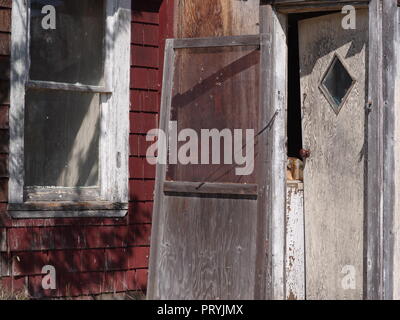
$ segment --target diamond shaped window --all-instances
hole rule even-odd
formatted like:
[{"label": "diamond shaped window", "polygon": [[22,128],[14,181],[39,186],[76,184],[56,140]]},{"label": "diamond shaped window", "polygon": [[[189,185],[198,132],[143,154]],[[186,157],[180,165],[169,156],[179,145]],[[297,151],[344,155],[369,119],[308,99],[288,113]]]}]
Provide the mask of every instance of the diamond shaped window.
[{"label": "diamond shaped window", "polygon": [[320,86],[321,90],[330,104],[336,114],[338,114],[344,103],[355,81],[345,67],[342,62],[340,58],[335,54],[335,55],[329,67],[325,73],[322,79]]}]

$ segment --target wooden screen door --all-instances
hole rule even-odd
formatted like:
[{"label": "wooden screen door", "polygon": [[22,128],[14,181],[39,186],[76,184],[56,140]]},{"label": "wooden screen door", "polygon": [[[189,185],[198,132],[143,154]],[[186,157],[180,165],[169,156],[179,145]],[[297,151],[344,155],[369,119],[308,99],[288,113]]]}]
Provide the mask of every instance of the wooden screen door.
[{"label": "wooden screen door", "polygon": [[342,26],[343,14],[331,14],[299,21],[299,37],[303,143],[303,147],[310,150],[310,157],[306,160],[304,177],[305,244],[306,299],[362,299],[363,291],[363,241],[364,203],[365,133],[366,73],[366,54],[368,46],[368,10],[356,10],[356,28],[344,30]]},{"label": "wooden screen door", "polygon": [[[170,151],[167,164],[158,164],[151,247],[148,295],[149,299],[252,299],[258,297],[265,278],[264,269],[266,236],[265,173],[266,153],[263,148],[266,144],[267,122],[260,104],[260,79],[261,49],[259,36],[240,36],[234,37],[167,40],[160,127],[167,133]],[[239,175],[236,169],[243,167],[234,158],[238,155],[245,155],[249,146],[254,147],[254,155],[248,164],[255,167],[248,175]],[[207,147],[203,144],[202,131],[214,129],[224,136],[214,147],[211,138]],[[192,150],[184,149],[189,136],[178,139],[185,129],[192,139],[198,139],[199,146]],[[254,130],[255,140],[244,142],[247,130]],[[235,137],[244,144],[239,148],[233,143]],[[220,151],[221,159],[213,159]],[[232,147],[232,154],[223,151]],[[191,157],[182,160],[182,154]]]}]

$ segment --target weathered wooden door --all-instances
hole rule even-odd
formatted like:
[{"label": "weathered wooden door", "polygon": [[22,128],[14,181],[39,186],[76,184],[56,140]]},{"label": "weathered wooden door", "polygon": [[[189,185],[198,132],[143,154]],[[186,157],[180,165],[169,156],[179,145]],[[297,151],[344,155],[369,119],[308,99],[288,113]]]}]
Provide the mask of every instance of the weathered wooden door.
[{"label": "weathered wooden door", "polygon": [[[169,144],[168,164],[157,164],[157,180],[152,235],[148,295],[149,299],[253,299],[265,284],[266,238],[265,175],[259,174],[265,170],[265,147],[268,124],[260,107],[260,37],[256,36],[169,40],[167,48],[160,127],[166,131]],[[254,154],[249,157],[247,165],[254,168],[243,175],[237,169],[246,166],[235,161],[236,157],[250,152],[254,147]],[[217,135],[205,142],[203,135],[205,130],[213,130]],[[189,135],[192,142],[198,138],[198,147],[187,149]],[[245,140],[248,130],[254,130],[254,140]],[[219,151],[222,156],[217,160]]]},{"label": "weathered wooden door", "polygon": [[361,299],[363,292],[363,263],[364,173],[366,153],[365,144],[366,64],[366,55],[368,44],[368,11],[359,9],[356,13],[356,29],[343,29],[342,24],[343,14],[333,14],[303,20],[299,22],[300,65],[302,110],[303,144],[305,148],[310,150],[310,156],[305,162],[304,183],[306,285],[306,299]]}]

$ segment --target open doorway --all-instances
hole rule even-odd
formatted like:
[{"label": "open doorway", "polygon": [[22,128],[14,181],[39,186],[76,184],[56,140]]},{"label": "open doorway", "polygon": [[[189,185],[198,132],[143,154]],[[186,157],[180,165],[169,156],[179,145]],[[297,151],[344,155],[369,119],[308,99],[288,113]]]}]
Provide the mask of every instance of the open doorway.
[{"label": "open doorway", "polygon": [[287,33],[288,49],[288,106],[287,115],[287,154],[288,158],[287,171],[287,181],[303,181],[303,171],[304,167],[303,162],[304,152],[308,153],[303,147],[302,118],[301,105],[300,82],[299,45],[298,22],[303,19],[311,18],[334,13],[331,11],[326,12],[317,12],[297,14],[292,14],[288,15],[288,29]]},{"label": "open doorway", "polygon": [[[287,111],[287,148],[288,162],[287,193],[285,229],[286,233],[285,243],[286,299],[323,299],[336,298],[357,299],[362,297],[363,249],[363,241],[362,237],[363,221],[364,164],[365,104],[368,38],[368,12],[362,9],[357,11],[358,29],[350,31],[342,27],[342,14],[337,12],[327,12],[289,15],[287,21],[288,71],[287,86],[288,90]],[[355,275],[351,289],[341,281],[346,270],[351,270]]]}]

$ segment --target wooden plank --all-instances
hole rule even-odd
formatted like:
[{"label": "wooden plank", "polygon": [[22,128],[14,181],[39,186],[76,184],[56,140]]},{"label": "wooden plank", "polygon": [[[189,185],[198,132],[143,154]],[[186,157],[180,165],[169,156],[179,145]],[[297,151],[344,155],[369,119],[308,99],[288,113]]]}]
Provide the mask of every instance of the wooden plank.
[{"label": "wooden plank", "polygon": [[260,48],[261,52],[260,73],[260,88],[264,88],[260,92],[259,128],[264,128],[267,123],[270,127],[261,134],[262,142],[258,141],[259,151],[258,164],[261,174],[258,175],[257,180],[259,188],[257,215],[257,234],[256,278],[254,299],[272,299],[273,295],[272,278],[272,246],[271,229],[272,204],[274,200],[273,194],[272,181],[274,174],[271,170],[272,158],[273,135],[271,133],[274,120],[274,113],[271,109],[271,103],[274,95],[273,88],[273,53],[272,49],[273,35],[272,13],[271,6],[260,6],[259,12],[260,16]]},{"label": "wooden plank", "polygon": [[[398,162],[400,156],[398,142],[395,142],[399,135],[399,115],[398,111],[400,99],[399,98],[399,40],[399,10],[395,1],[384,1],[382,4],[382,48],[383,56],[382,63],[383,77],[382,81],[383,111],[383,148],[384,160],[382,165],[383,169],[383,193],[382,232],[382,253],[383,257],[382,284],[383,294],[382,299],[391,300],[400,296],[396,289],[400,287],[400,283],[398,279],[399,264],[395,259],[396,255],[395,248],[395,240],[398,247],[399,241],[395,236],[399,237],[399,232],[395,225],[399,226],[398,221],[399,206],[398,201],[398,187],[399,179]],[[397,273],[395,273],[395,262],[396,264]],[[396,282],[397,288],[393,287]]]},{"label": "wooden plank", "polygon": [[259,34],[259,0],[236,1],[226,0],[177,0],[176,37],[181,38],[209,37],[234,36],[250,34]]},{"label": "wooden plank", "polygon": [[157,25],[148,24],[133,22],[132,25],[132,43],[138,45],[158,47],[159,45],[159,26]]},{"label": "wooden plank", "polygon": [[26,87],[32,89],[44,89],[51,90],[72,91],[81,92],[102,93],[112,93],[112,89],[99,86],[95,86],[78,84],[60,83],[58,82],[44,81],[31,80],[26,82]]},{"label": "wooden plank", "polygon": [[258,188],[257,184],[250,184],[228,183],[212,183],[204,182],[206,183],[186,182],[174,182],[168,181],[164,183],[164,193],[169,194],[189,194],[194,195],[199,194],[208,195],[225,195],[248,196],[253,196],[256,200],[258,192]]},{"label": "wooden plank", "polygon": [[98,199],[100,195],[100,191],[98,187],[84,187],[80,188],[78,187],[74,188],[42,187],[33,187],[29,186],[24,188],[24,198],[28,201],[55,201],[55,199],[61,201],[94,201]]},{"label": "wooden plank", "polygon": [[80,218],[78,219],[87,218],[124,218],[127,214],[127,210],[101,210],[97,208],[96,210],[82,210],[78,211],[75,209],[71,211],[64,209],[61,211],[53,211],[49,210],[45,211],[42,210],[38,211],[22,211],[24,210],[14,211],[11,210],[8,212],[12,219],[38,219],[61,218]]},{"label": "wooden plank", "polygon": [[285,262],[285,275],[286,285],[285,298],[288,300],[305,300],[305,254],[304,241],[305,237],[304,230],[304,208],[303,203],[304,199],[303,188],[303,183],[295,182],[290,182],[287,187],[286,220],[286,239]]},{"label": "wooden plank", "polygon": [[142,67],[151,68],[157,69],[159,66],[159,48],[157,47],[153,47],[132,45],[131,65],[134,66]]},{"label": "wooden plank", "polygon": [[270,72],[268,76],[268,82],[272,84],[271,89],[267,92],[270,96],[269,104],[266,106],[267,110],[267,118],[271,124],[271,128],[268,135],[268,149],[267,154],[270,154],[268,161],[268,170],[271,174],[266,182],[269,187],[268,194],[268,198],[270,202],[268,209],[271,216],[268,229],[269,235],[269,253],[271,256],[270,266],[271,278],[271,284],[269,288],[266,288],[271,299],[283,300],[285,296],[284,288],[285,242],[285,222],[286,198],[286,170],[287,162],[286,149],[287,89],[287,56],[288,52],[287,41],[287,16],[277,12],[270,6],[266,6],[267,15],[263,23],[265,30],[269,30],[273,34],[271,46],[271,50],[272,60],[269,67]]},{"label": "wooden plank", "polygon": [[80,202],[73,201],[69,202],[61,201],[55,201],[51,202],[26,202],[22,204],[8,204],[8,210],[13,211],[60,211],[65,210],[74,211],[91,211],[100,210],[104,211],[109,210],[123,210],[128,209],[128,204],[124,203],[113,203],[104,201]]},{"label": "wooden plank", "polygon": [[218,47],[241,46],[256,46],[260,45],[260,39],[259,35],[245,35],[241,36],[231,36],[221,37],[199,38],[190,38],[174,39],[174,49],[185,48],[207,48]]},{"label": "wooden plank", "polygon": [[11,10],[9,9],[3,9],[3,7],[0,11],[0,31],[3,32],[10,32],[11,24]]},{"label": "wooden plank", "polygon": [[[159,245],[163,248],[163,252],[158,256],[157,269],[161,280],[153,296],[158,299],[231,300],[254,299],[256,245],[254,245],[256,238],[256,222],[257,202],[251,200],[178,197],[167,197],[163,200],[166,208],[164,226]],[[150,268],[155,267],[150,264]]]},{"label": "wooden plank", "polygon": [[[399,215],[396,213],[400,212],[400,204],[398,192],[400,185],[400,177],[399,166],[397,162],[400,156],[400,144],[396,141],[394,145],[395,163],[395,201],[393,230],[394,234],[393,254],[393,300],[399,300],[400,298],[400,243],[400,231],[399,233],[400,222]],[[396,92],[393,103],[393,107],[395,114],[395,136],[398,137],[400,133],[400,117],[398,112],[400,103],[400,98],[398,93],[400,90],[399,86],[400,84],[400,67],[399,63],[400,55],[400,51],[397,44],[400,42],[400,31],[399,27],[400,19],[399,7],[397,10],[392,10],[395,14],[394,19],[394,26],[398,26],[393,29],[393,40],[389,42],[392,46],[392,70],[387,73],[393,73],[393,79],[394,83],[392,90]],[[400,6],[399,0],[396,5]]]},{"label": "wooden plank", "polygon": [[[158,163],[156,171],[156,177],[155,196],[153,210],[153,218],[151,243],[148,280],[147,297],[150,299],[154,299],[158,297],[158,283],[161,276],[160,272],[159,265],[161,243],[164,233],[165,217],[163,213],[164,202],[163,191],[163,185],[166,175],[166,165]],[[174,70],[175,53],[173,47],[173,40],[166,40],[163,78],[161,106],[162,111],[160,117],[160,129],[167,133],[169,125],[172,97]]]},{"label": "wooden plank", "polygon": [[277,11],[284,13],[295,13],[310,12],[333,11],[341,11],[345,5],[351,5],[357,9],[363,9],[368,8],[368,1],[355,1],[347,3],[348,2],[341,2],[329,3],[331,2],[326,3],[318,1],[314,3],[297,5],[287,5],[277,6]]},{"label": "wooden plank", "polygon": [[27,37],[26,26],[26,19],[28,12],[27,3],[23,0],[15,0],[12,12],[12,28],[11,59],[13,66],[11,73],[11,84],[10,101],[13,106],[10,110],[10,150],[9,171],[10,175],[9,190],[9,201],[15,203],[23,203],[24,161],[24,128],[25,80],[28,73],[28,49],[26,41]]},{"label": "wooden plank", "polygon": [[366,189],[366,209],[365,213],[366,217],[366,275],[364,281],[364,298],[373,300],[382,298],[382,263],[381,232],[382,210],[383,180],[383,159],[384,155],[382,147],[383,131],[384,124],[383,115],[382,80],[381,76],[383,71],[382,67],[382,2],[378,0],[371,0],[369,10],[369,50],[368,54],[369,58],[368,66],[369,70],[368,93],[368,105],[370,110],[367,110],[366,124],[367,128],[367,141],[368,155]]}]

